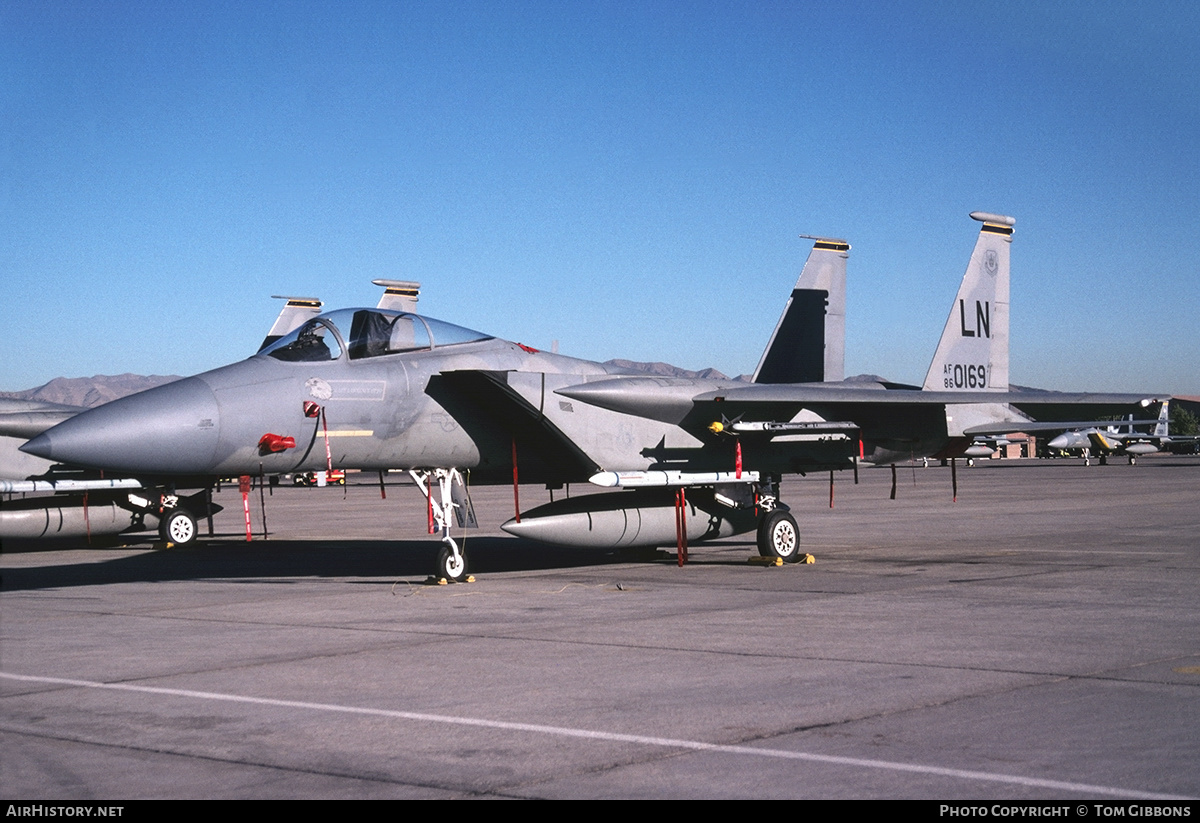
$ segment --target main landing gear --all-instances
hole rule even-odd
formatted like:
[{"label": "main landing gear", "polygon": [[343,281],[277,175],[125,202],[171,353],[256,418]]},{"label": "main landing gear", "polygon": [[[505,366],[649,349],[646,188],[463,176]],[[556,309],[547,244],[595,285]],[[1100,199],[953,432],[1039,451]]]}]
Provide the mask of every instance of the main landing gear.
[{"label": "main landing gear", "polygon": [[[461,528],[478,528],[471,501],[461,474],[457,469],[410,470],[409,474],[426,497],[430,534],[440,533],[442,544],[438,552],[435,576],[439,581],[454,582],[470,582],[465,554],[450,534],[450,519],[455,516]],[[435,500],[433,484],[436,480],[438,493]]]},{"label": "main landing gear", "polygon": [[797,563],[801,556],[798,528],[795,518],[787,510],[777,508],[766,512],[762,515],[757,531],[757,545],[761,556],[780,558],[786,563]]},{"label": "main landing gear", "polygon": [[159,526],[159,534],[162,541],[180,546],[186,546],[194,542],[198,533],[196,520],[188,510],[183,508],[164,509]]},{"label": "main landing gear", "polygon": [[756,505],[763,509],[757,529],[757,544],[760,556],[770,558],[778,558],[787,563],[796,563],[805,555],[800,549],[799,532],[796,520],[778,499],[778,481],[774,479],[756,487]]},{"label": "main landing gear", "polygon": [[142,506],[145,513],[157,515],[159,523],[158,530],[160,540],[164,543],[176,546],[189,546],[195,543],[198,536],[197,516],[210,516],[221,508],[212,505],[208,489],[186,498],[181,497],[169,488],[156,497],[142,498],[131,495],[130,502]]}]

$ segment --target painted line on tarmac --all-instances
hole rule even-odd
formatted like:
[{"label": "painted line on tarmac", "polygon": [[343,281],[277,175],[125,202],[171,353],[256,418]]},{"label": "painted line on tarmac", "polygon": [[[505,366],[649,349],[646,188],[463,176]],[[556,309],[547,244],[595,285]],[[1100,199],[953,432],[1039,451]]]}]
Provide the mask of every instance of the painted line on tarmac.
[{"label": "painted line on tarmac", "polygon": [[0,678],[16,681],[179,697],[215,701],[387,718],[540,734],[579,739],[629,743],[665,748],[803,761],[914,773],[1095,795],[1152,800],[1187,800],[1193,798],[1097,785],[881,760],[817,754],[785,750],[569,728],[539,724],[533,724],[344,705],[118,683],[105,683],[75,679],[35,676],[0,672]]}]

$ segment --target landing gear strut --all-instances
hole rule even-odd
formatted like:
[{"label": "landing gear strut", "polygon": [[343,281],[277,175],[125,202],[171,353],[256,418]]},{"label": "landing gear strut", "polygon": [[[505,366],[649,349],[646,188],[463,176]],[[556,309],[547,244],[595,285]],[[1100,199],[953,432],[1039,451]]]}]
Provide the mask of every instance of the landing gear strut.
[{"label": "landing gear strut", "polygon": [[[456,469],[434,469],[430,470],[410,470],[409,474],[426,497],[430,523],[430,533],[440,532],[442,545],[438,551],[436,577],[449,582],[468,582],[467,564],[464,552],[450,535],[450,517],[457,517],[460,527],[475,528],[476,524],[474,512],[461,475]],[[436,478],[439,493],[436,500],[433,493],[432,484]]]}]

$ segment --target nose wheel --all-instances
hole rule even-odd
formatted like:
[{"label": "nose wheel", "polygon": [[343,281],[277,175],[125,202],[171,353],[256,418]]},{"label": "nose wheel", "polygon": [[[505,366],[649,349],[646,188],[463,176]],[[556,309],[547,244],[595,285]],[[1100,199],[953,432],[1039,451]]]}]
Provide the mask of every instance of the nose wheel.
[{"label": "nose wheel", "polygon": [[447,538],[439,549],[437,561],[438,576],[450,582],[462,582],[467,577],[465,556],[459,550],[454,541]]}]

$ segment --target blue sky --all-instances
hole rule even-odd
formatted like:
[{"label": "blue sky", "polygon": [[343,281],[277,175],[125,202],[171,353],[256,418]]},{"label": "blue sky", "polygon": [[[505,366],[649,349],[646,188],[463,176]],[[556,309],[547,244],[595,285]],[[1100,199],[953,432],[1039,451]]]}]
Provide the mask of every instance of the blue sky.
[{"label": "blue sky", "polygon": [[848,271],[847,371],[921,382],[977,234],[973,209],[1017,217],[1012,256],[1012,380],[1049,389],[1200,392],[1200,8],[1191,3],[704,2],[72,2],[1,0],[0,10],[0,267],[6,313],[0,390],[28,389],[55,377],[123,372],[193,374],[252,354],[280,308],[270,294],[318,295],[331,307],[375,304],[374,277],[421,280],[423,312],[463,325],[582,358],[656,360],[736,374],[752,370],[811,245],[799,233],[843,237],[853,244]]}]

